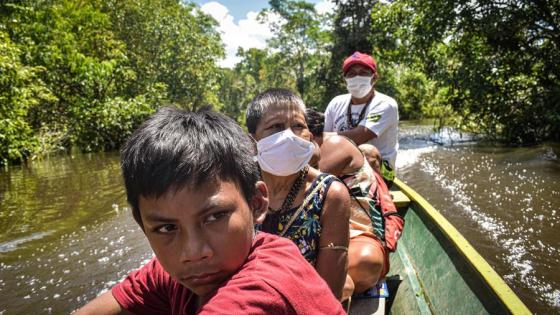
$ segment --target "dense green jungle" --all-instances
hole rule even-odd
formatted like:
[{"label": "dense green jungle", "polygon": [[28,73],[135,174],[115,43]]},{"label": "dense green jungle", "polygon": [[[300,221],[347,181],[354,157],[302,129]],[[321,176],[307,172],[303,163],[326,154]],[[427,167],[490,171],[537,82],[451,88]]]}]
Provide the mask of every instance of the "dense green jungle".
[{"label": "dense green jungle", "polygon": [[146,117],[162,106],[176,106],[192,110],[210,108],[224,112],[243,123],[245,107],[255,95],[271,87],[282,87],[298,91],[308,106],[324,109],[332,97],[345,91],[341,74],[342,59],[357,50],[373,54],[379,65],[377,89],[394,97],[399,104],[400,119],[435,118],[435,127],[450,126],[461,131],[477,133],[490,140],[513,146],[530,145],[560,139],[560,2],[539,0],[482,1],[478,0],[390,1],[334,1],[334,13],[318,14],[313,5],[304,1],[270,0],[269,7],[259,13],[259,20],[269,22],[272,37],[264,49],[239,49],[240,62],[232,69],[219,67],[218,62],[224,55],[224,47],[214,19],[203,13],[196,4],[178,0],[5,0],[0,3],[0,165],[14,164],[51,154],[73,150],[91,152],[115,150]]}]

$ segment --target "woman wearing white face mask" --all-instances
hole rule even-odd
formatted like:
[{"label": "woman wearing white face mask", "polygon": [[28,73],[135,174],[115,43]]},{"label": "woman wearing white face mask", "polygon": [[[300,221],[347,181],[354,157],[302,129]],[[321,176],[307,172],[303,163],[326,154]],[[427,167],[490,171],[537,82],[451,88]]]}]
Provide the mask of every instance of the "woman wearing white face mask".
[{"label": "woman wearing white face mask", "polygon": [[324,132],[335,132],[350,139],[358,145],[366,143],[372,145],[378,149],[382,157],[381,174],[386,180],[391,181],[394,176],[394,172],[398,147],[398,105],[394,99],[376,90],[375,85],[377,78],[377,65],[373,57],[356,51],[344,61],[342,70],[347,89],[349,93],[337,96],[329,103],[325,112]]},{"label": "woman wearing white face mask", "polygon": [[346,189],[334,176],[321,173],[308,165],[314,151],[318,149],[312,141],[312,135],[307,127],[305,116],[305,107],[302,100],[291,92],[283,89],[271,89],[255,97],[247,109],[246,124],[249,132],[257,142],[257,154],[255,158],[261,168],[262,177],[269,190],[269,212],[260,230],[289,238],[298,246],[302,254],[315,268],[337,297],[341,297],[347,271],[347,257],[349,237],[348,225],[350,206],[350,198]]}]

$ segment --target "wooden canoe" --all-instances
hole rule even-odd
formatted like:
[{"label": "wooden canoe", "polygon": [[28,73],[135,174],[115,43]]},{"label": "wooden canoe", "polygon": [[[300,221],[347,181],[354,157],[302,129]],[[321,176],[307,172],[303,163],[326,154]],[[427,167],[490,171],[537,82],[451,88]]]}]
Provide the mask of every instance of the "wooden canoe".
[{"label": "wooden canoe", "polygon": [[370,298],[360,299],[353,298],[350,305],[350,314],[461,314],[532,314],[519,298],[504,281],[461,234],[436,210],[421,196],[400,180],[396,179],[392,188],[393,198],[400,212],[405,217],[405,227],[396,252],[390,255],[391,270],[386,278],[389,294],[387,300]]}]

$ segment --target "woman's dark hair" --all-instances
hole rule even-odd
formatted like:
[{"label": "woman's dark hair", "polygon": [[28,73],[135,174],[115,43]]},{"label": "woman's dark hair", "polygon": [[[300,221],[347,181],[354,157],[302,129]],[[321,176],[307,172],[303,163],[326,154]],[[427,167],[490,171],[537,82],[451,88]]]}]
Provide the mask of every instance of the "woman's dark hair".
[{"label": "woman's dark hair", "polygon": [[324,113],[320,112],[313,108],[307,108],[305,113],[306,115],[306,119],[308,127],[313,136],[317,137],[321,137],[324,129]]},{"label": "woman's dark hair", "polygon": [[255,154],[252,142],[248,136],[234,120],[222,114],[208,111],[192,112],[169,107],[161,109],[154,114],[135,131],[121,149],[121,164],[128,200],[132,207],[133,215],[138,224],[143,227],[139,210],[139,197],[160,197],[170,190],[178,190],[186,186],[196,189],[205,184],[220,180],[227,180],[236,183],[248,203],[256,192],[255,184],[259,180],[260,172],[258,166],[252,159]]},{"label": "woman's dark hair", "polygon": [[248,106],[246,112],[246,125],[249,133],[254,134],[256,131],[257,126],[262,117],[268,110],[270,106],[274,105],[297,106],[305,113],[305,105],[302,99],[290,90],[278,88],[272,88],[256,96]]}]

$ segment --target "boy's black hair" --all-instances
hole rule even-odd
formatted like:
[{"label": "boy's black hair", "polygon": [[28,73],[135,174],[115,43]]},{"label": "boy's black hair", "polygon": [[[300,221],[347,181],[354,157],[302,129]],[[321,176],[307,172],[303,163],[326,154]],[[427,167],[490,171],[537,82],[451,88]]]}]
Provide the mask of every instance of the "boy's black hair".
[{"label": "boy's black hair", "polygon": [[313,108],[307,108],[306,111],[306,119],[308,127],[310,131],[313,135],[317,137],[321,137],[324,129],[324,120],[325,114]]},{"label": "boy's black hair", "polygon": [[134,218],[143,229],[143,226],[139,210],[139,197],[160,197],[170,190],[178,190],[186,186],[196,189],[215,180],[227,180],[236,183],[249,203],[256,191],[255,184],[259,180],[260,172],[257,164],[253,161],[254,151],[252,141],[233,119],[219,113],[204,111],[195,113],[175,108],[162,108],[141,125],[131,136],[121,150],[121,164],[128,200],[132,208]]}]

